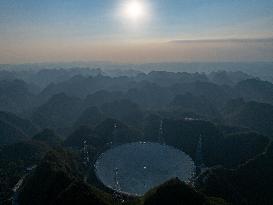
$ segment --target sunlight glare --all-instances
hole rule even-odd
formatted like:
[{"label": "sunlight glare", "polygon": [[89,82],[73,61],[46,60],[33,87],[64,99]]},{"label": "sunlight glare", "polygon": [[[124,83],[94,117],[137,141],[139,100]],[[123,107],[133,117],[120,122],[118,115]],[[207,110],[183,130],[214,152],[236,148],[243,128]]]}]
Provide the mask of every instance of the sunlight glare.
[{"label": "sunlight glare", "polygon": [[145,4],[142,0],[131,0],[124,4],[122,13],[125,18],[133,22],[139,22],[143,20],[147,17],[148,13],[148,10]]}]

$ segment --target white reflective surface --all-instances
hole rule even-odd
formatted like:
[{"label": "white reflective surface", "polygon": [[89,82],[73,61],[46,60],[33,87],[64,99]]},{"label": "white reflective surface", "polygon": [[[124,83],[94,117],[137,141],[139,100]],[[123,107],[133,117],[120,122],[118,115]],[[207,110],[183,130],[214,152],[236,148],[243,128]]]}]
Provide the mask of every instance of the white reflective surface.
[{"label": "white reflective surface", "polygon": [[159,143],[146,143],[141,142],[137,143],[131,143],[118,146],[107,151],[100,155],[95,164],[96,173],[98,178],[107,186],[113,189],[131,194],[142,195],[150,189],[172,178],[177,177],[183,181],[187,181],[191,178],[195,168],[194,162],[188,155],[181,151],[170,146],[158,144]]}]

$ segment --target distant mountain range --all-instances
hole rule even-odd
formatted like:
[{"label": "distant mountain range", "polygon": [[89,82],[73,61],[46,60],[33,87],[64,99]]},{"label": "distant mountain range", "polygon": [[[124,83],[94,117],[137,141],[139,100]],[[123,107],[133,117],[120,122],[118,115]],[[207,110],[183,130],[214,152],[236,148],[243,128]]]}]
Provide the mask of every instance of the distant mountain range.
[{"label": "distant mountain range", "polygon": [[[0,204],[6,205],[17,202],[21,204],[93,204],[164,205],[168,204],[205,205],[261,205],[273,205],[272,191],[273,183],[272,177],[273,157],[272,153],[273,113],[273,82],[262,80],[261,77],[240,71],[215,71],[208,73],[157,71],[146,73],[140,71],[114,72],[110,75],[100,69],[91,70],[86,68],[63,69],[32,71],[21,71],[17,69],[10,71],[0,71]],[[95,173],[93,165],[99,155],[110,147],[133,142],[156,142],[163,143],[181,150],[189,156],[198,166],[198,170],[190,183],[182,182],[175,178],[153,189],[140,198],[123,193],[115,193],[100,182]],[[272,64],[257,64],[256,69],[263,65],[267,66]],[[234,64],[223,64],[229,66]]]}]

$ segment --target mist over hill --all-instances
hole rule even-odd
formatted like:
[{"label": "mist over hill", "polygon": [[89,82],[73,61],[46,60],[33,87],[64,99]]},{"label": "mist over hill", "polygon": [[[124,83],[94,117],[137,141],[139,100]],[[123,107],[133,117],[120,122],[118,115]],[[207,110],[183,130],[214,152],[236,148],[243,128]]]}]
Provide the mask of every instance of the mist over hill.
[{"label": "mist over hill", "polygon": [[[273,83],[272,63],[199,63],[148,64],[138,65],[125,65],[101,63],[97,65],[86,64],[82,67],[76,64],[1,65],[0,76],[0,204],[97,204],[108,205],[112,204],[145,205],[187,204],[222,205],[230,204],[239,205],[268,205],[273,203],[271,195],[273,184],[271,175],[273,164],[272,150],[273,116]],[[109,149],[121,145],[136,142],[160,143],[183,151],[195,164],[196,168],[190,181],[182,181],[175,176],[142,196],[137,196],[119,192],[102,183],[96,175],[94,165],[99,156]],[[107,170],[110,177],[116,170]],[[163,163],[163,159],[158,159]]]},{"label": "mist over hill", "polygon": [[[194,62],[182,63],[184,62],[170,63],[154,63],[132,64],[104,62],[85,62],[77,61],[79,62],[57,63],[49,63],[19,64],[15,65],[11,64],[0,64],[0,79],[22,79],[27,82],[37,84],[41,87],[43,87],[53,82],[60,82],[77,75],[90,76],[101,74],[113,77],[122,76],[134,77],[140,74],[147,73],[154,71],[184,72],[191,73],[211,73],[210,78],[221,78],[223,79],[228,78],[227,75],[232,75],[235,71],[235,75],[232,81],[238,82],[237,81],[247,77],[247,75],[254,76],[272,82],[273,79],[272,62],[253,62],[249,63],[239,62],[202,62],[198,63]],[[232,72],[231,73],[219,72],[220,71]]]}]

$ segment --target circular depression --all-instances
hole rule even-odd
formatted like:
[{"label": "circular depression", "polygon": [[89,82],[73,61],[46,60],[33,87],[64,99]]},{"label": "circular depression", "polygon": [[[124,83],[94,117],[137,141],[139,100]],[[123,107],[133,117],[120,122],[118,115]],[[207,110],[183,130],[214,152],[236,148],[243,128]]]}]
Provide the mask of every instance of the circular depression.
[{"label": "circular depression", "polygon": [[121,145],[110,149],[100,155],[95,163],[95,171],[98,178],[104,185],[112,189],[134,195],[142,195],[152,188],[163,183],[172,178],[177,177],[183,181],[188,181],[192,177],[195,170],[195,166],[193,160],[186,154],[182,151],[167,145],[164,145],[156,143],[151,143],[139,142],[137,143],[133,143]]}]

